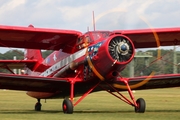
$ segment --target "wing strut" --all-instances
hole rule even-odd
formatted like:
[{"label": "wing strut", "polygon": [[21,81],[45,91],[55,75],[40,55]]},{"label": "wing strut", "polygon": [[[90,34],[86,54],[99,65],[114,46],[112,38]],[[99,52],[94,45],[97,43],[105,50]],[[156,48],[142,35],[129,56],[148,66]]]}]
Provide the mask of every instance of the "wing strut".
[{"label": "wing strut", "polygon": [[0,66],[1,67],[6,69],[13,74],[16,74],[6,65],[2,65],[4,66]]}]

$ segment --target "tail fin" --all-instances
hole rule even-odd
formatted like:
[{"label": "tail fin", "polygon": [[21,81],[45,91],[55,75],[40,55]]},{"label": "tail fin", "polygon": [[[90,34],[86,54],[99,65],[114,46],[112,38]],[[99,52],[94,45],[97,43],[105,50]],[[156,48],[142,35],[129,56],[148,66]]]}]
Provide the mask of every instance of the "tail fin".
[{"label": "tail fin", "polygon": [[41,62],[43,61],[43,59],[42,55],[41,50],[31,49],[26,49],[24,53],[25,60],[37,60]]},{"label": "tail fin", "polygon": [[31,49],[25,49],[24,55],[24,59],[27,60],[36,60],[37,61],[34,65],[28,66],[25,67],[25,73],[27,74],[31,74],[32,71],[36,69],[37,65],[38,67],[40,63],[41,64],[44,59],[43,59],[42,55],[41,50]]}]

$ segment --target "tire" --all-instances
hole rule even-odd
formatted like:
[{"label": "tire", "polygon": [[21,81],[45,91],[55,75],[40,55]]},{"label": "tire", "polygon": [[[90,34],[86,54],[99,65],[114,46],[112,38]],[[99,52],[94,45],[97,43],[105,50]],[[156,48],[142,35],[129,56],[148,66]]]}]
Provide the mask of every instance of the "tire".
[{"label": "tire", "polygon": [[137,102],[137,107],[135,107],[135,112],[138,113],[144,113],[146,108],[146,104],[144,99],[143,98],[139,98],[138,100],[137,98],[136,104]]},{"label": "tire", "polygon": [[39,102],[35,104],[35,111],[41,111],[41,105],[42,107],[41,102],[40,104]]},{"label": "tire", "polygon": [[72,114],[73,112],[73,106],[72,102],[68,99],[64,99],[62,106],[63,112],[66,114]]}]

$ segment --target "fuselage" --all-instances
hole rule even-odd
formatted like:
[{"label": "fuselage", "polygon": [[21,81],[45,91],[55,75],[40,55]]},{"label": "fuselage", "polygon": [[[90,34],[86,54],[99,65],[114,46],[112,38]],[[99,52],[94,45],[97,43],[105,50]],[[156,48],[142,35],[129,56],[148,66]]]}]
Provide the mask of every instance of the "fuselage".
[{"label": "fuselage", "polygon": [[[130,39],[125,36],[117,34],[107,31],[94,31],[92,32],[88,32],[78,38],[76,43],[73,48],[71,48],[72,53],[65,52],[61,49],[52,53],[46,58],[37,66],[32,70],[30,75],[36,75],[44,77],[70,78],[80,78],[82,81],[75,84],[75,94],[79,94],[84,93],[84,91],[95,84],[100,80],[106,80],[110,81],[117,77],[119,72],[123,70],[128,63],[133,59],[134,55],[134,47]],[[27,92],[27,94],[33,97],[38,98],[64,97],[69,94],[69,90],[63,88],[60,92],[58,91],[54,93]]]}]

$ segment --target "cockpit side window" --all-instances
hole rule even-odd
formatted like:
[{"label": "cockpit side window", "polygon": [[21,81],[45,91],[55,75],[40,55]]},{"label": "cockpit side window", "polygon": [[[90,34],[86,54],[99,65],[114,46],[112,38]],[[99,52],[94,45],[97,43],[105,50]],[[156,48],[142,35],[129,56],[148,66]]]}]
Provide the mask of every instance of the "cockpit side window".
[{"label": "cockpit side window", "polygon": [[77,44],[81,44],[83,41],[83,37],[82,35],[79,39],[78,37]]},{"label": "cockpit side window", "polygon": [[87,47],[92,41],[91,40],[89,36],[83,35],[85,36],[81,36],[77,41],[77,48],[80,49]]}]

